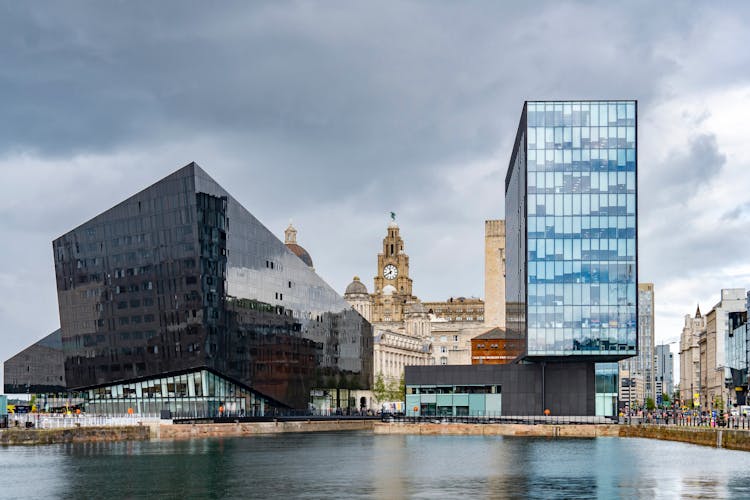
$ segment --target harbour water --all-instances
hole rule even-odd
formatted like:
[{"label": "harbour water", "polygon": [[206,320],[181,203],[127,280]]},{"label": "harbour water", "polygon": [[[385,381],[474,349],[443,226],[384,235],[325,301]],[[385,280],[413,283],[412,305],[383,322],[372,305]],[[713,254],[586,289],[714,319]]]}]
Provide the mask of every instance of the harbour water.
[{"label": "harbour water", "polygon": [[365,432],[344,433],[315,433],[181,441],[128,442],[0,448],[0,498],[426,498],[750,498],[750,453],[653,440],[616,438],[563,439],[469,436],[378,436]]}]

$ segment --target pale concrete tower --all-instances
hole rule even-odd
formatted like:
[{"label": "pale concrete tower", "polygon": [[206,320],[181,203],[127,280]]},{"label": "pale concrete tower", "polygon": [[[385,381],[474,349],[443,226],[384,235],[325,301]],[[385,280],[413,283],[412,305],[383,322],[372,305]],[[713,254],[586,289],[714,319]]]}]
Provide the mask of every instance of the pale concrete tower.
[{"label": "pale concrete tower", "polygon": [[505,261],[505,249],[506,237],[504,220],[485,220],[485,289],[484,322],[487,327],[496,327],[505,328],[506,322],[505,304],[506,300],[505,287],[506,276]]}]

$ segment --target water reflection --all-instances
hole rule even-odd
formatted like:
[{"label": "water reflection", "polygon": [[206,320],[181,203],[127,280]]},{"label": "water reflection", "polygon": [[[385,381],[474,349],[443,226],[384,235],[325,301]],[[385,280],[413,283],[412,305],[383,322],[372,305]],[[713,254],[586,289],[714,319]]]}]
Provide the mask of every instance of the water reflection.
[{"label": "water reflection", "polygon": [[750,453],[722,450],[668,442],[619,438],[573,439],[511,438],[472,436],[376,436],[366,433],[317,433],[242,438],[152,442],[98,443],[36,447],[0,448],[0,497],[35,496],[61,498],[111,497],[122,498],[220,498],[261,497],[286,498],[460,498],[750,498]]}]

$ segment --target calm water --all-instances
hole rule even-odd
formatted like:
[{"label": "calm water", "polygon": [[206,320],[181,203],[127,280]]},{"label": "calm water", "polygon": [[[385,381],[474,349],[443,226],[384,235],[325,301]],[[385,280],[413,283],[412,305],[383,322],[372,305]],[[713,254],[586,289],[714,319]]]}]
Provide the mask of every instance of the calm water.
[{"label": "calm water", "polygon": [[376,436],[364,433],[290,434],[264,437],[0,448],[0,495],[4,498],[325,498],[536,498],[750,498],[750,454],[654,440],[609,438],[585,439],[510,438],[471,436]]}]

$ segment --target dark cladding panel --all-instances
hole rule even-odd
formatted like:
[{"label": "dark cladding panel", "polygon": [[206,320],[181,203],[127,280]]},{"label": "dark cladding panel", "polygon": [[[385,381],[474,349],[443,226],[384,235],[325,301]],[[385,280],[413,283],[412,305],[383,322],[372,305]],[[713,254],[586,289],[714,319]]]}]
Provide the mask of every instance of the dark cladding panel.
[{"label": "dark cladding panel", "polygon": [[526,105],[524,104],[505,181],[506,252],[506,327],[507,337],[511,339],[523,339],[524,343],[521,348],[525,354],[526,348],[526,270],[526,174]]},{"label": "dark cladding panel", "polygon": [[405,366],[405,386],[434,385],[500,385],[502,394],[502,411],[505,416],[520,415],[543,415],[544,409],[549,409],[552,415],[582,416],[595,414],[594,363],[536,363],[530,364],[429,366]]},{"label": "dark cladding panel", "polygon": [[61,334],[59,329],[7,360],[4,364],[4,392],[10,394],[58,393],[66,390]]},{"label": "dark cladding panel", "polygon": [[195,195],[192,167],[188,165],[83,224],[53,242],[63,347],[68,388],[74,389],[204,366],[203,295],[199,269]]}]

